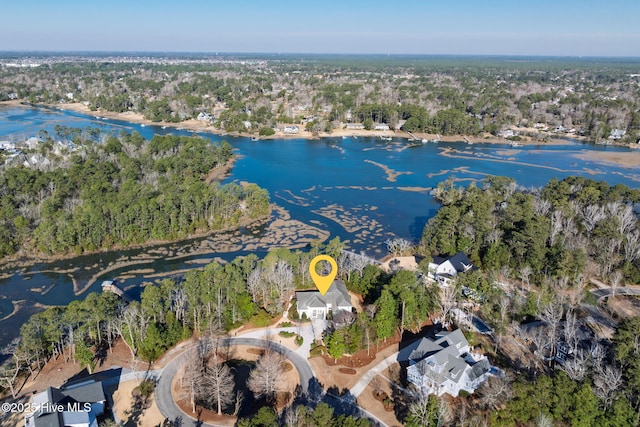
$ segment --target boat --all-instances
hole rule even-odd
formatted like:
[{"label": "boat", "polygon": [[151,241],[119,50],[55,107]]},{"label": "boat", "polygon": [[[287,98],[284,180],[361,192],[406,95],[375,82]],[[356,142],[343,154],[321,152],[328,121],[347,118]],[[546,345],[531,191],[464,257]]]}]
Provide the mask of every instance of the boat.
[{"label": "boat", "polygon": [[252,136],[251,141],[258,141],[261,139],[258,137],[253,137]]},{"label": "boat", "polygon": [[348,138],[346,136],[342,136],[342,139],[345,140]]},{"label": "boat", "polygon": [[139,125],[142,127],[146,127],[146,125],[144,124]]}]

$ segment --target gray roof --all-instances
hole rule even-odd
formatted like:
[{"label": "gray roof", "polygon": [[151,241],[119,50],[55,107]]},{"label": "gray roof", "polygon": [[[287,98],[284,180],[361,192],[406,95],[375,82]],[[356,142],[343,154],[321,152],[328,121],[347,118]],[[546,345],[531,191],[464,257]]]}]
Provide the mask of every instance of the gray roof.
[{"label": "gray roof", "polygon": [[107,400],[106,399],[101,382],[94,382],[75,386],[67,386],[65,390],[62,390],[62,393],[77,402],[84,403],[94,403]]},{"label": "gray roof", "polygon": [[459,252],[454,255],[448,259],[456,270],[458,272],[464,272],[474,267],[472,262],[464,252]]},{"label": "gray roof", "polygon": [[458,349],[465,346],[468,346],[468,342],[459,328],[451,332],[443,331],[437,334],[435,340],[424,338],[422,339],[415,350],[411,354],[409,358],[412,360],[418,360],[432,355],[432,354],[440,352],[449,347],[455,350],[455,355],[459,354]]},{"label": "gray roof", "polygon": [[[41,393],[37,394],[33,399],[33,403],[39,405],[43,405],[47,403],[61,405],[68,409],[70,404],[77,403],[89,403],[104,402],[106,399],[101,382],[95,381],[94,382],[78,384],[64,389],[59,389],[51,386]],[[40,410],[34,414],[33,423],[34,427],[59,427],[71,424],[85,423],[89,419],[89,414],[83,411],[79,411],[49,412],[45,410]]]},{"label": "gray roof", "polygon": [[324,296],[318,291],[300,291],[296,292],[297,306],[299,310],[303,310],[314,307],[321,308],[325,307],[330,303],[333,311],[339,307],[352,306],[351,299],[345,284],[342,280],[334,280],[332,285]]},{"label": "gray roof", "polygon": [[[437,335],[435,340],[423,338],[416,349],[411,353],[410,358],[418,367],[420,372],[425,372],[440,383],[448,379],[454,382],[458,382],[461,378],[461,374],[467,367],[471,367],[469,374],[471,380],[478,378],[488,371],[490,367],[488,360],[484,359],[476,363],[469,363],[463,357],[462,348],[469,345],[461,330],[458,329],[451,332],[442,332]],[[429,359],[439,366],[443,367],[443,371],[436,375],[428,364],[427,359]]]}]

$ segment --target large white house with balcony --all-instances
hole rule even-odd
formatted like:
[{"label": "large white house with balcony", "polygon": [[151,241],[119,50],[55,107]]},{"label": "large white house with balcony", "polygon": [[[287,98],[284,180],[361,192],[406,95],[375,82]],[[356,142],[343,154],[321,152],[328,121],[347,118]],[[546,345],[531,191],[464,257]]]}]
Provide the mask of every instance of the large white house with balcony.
[{"label": "large white house with balcony", "polygon": [[455,397],[462,391],[472,393],[487,379],[491,366],[486,356],[471,353],[469,344],[460,329],[451,332],[443,331],[436,335],[436,339],[423,338],[416,349],[409,355],[409,366],[407,370],[407,379],[424,393],[440,396],[446,393]]}]

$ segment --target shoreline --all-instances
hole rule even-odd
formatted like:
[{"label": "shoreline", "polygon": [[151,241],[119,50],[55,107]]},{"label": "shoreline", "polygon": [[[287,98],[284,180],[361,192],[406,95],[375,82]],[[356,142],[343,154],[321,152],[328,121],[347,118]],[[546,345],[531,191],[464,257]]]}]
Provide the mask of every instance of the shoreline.
[{"label": "shoreline", "polygon": [[[355,137],[380,138],[398,138],[421,144],[423,139],[431,143],[435,141],[448,142],[456,142],[464,144],[509,144],[513,142],[490,134],[474,136],[466,135],[441,135],[422,133],[414,133],[400,130],[396,131],[390,130],[386,131],[366,130],[335,129],[330,133],[323,132],[313,133],[301,129],[297,134],[291,134],[279,132],[271,136],[257,136],[257,132],[234,132],[228,133],[205,122],[194,119],[190,119],[180,122],[154,122],[145,118],[141,113],[129,111],[121,113],[99,110],[93,111],[87,106],[81,103],[43,104],[31,104],[21,100],[0,101],[0,105],[43,107],[65,110],[87,115],[96,118],[104,118],[112,120],[118,120],[141,125],[162,127],[195,132],[202,132],[220,136],[258,138],[258,142],[280,139],[291,140],[297,139],[316,140],[328,138]],[[527,136],[521,136],[522,140],[517,142],[518,145],[567,145],[567,137],[584,143],[590,143],[588,139],[578,136],[555,137],[548,134],[542,135],[552,137],[545,142],[535,140]],[[635,148],[633,144],[620,144],[621,147]]]},{"label": "shoreline", "polygon": [[[263,225],[268,222],[271,217],[273,208],[271,204],[269,213],[258,218],[250,220],[241,221],[235,226],[231,226],[220,229],[196,232],[183,238],[172,240],[154,240],[128,246],[118,246],[79,254],[71,253],[46,255],[48,254],[40,254],[36,257],[26,255],[22,252],[30,252],[25,248],[12,255],[0,260],[0,270],[20,269],[30,267],[38,263],[52,263],[76,258],[80,256],[89,256],[106,253],[128,250],[143,250],[152,248],[156,246],[169,245],[175,244],[186,241],[207,238],[219,233],[220,234],[236,231],[243,227]],[[94,281],[89,285],[81,286],[74,281],[73,285],[75,294],[78,295],[85,291]],[[150,261],[145,259],[143,260],[134,260],[132,265],[146,263]],[[66,273],[66,271],[62,270],[55,273]],[[105,272],[109,267],[100,271]]]}]

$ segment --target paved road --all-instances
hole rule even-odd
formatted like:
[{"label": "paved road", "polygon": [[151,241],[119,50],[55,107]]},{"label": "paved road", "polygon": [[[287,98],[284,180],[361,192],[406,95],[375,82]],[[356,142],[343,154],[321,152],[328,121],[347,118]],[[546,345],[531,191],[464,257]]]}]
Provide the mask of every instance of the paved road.
[{"label": "paved road", "polygon": [[[167,364],[161,374],[155,391],[156,401],[161,412],[165,417],[171,420],[180,420],[179,425],[186,426],[207,426],[218,427],[212,424],[203,423],[190,417],[180,410],[173,398],[171,392],[171,384],[187,353],[186,351],[176,357]],[[277,343],[261,339],[240,337],[238,338],[228,338],[224,340],[226,344],[233,345],[247,345],[271,349],[279,353],[288,358],[298,371],[300,376],[301,386],[303,392],[316,394],[321,392],[321,388],[315,379],[315,375],[311,367],[305,359],[291,350]]]},{"label": "paved road", "polygon": [[615,291],[611,287],[607,288],[601,288],[590,291],[598,300],[612,296],[615,293],[616,296],[626,295],[635,296],[640,296],[640,288],[632,287],[626,287],[616,288]]},{"label": "paved road", "polygon": [[419,339],[399,351],[392,354],[374,366],[370,368],[350,390],[352,395],[357,398],[371,381],[379,374],[387,368],[395,363],[398,363],[404,361],[408,361],[410,355],[417,347],[419,343]]}]

